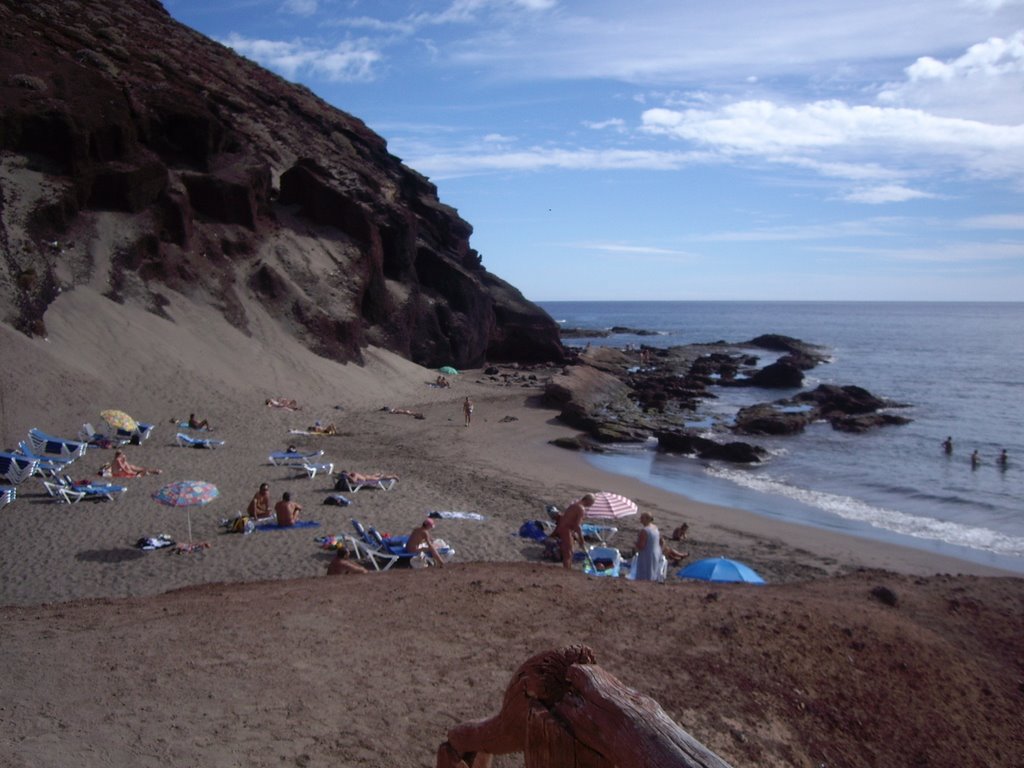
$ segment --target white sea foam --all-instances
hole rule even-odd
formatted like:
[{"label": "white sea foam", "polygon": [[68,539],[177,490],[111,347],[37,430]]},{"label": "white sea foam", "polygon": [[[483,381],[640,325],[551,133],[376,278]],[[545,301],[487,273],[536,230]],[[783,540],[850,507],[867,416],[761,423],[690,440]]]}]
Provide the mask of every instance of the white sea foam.
[{"label": "white sea foam", "polygon": [[876,528],[922,539],[934,540],[1008,556],[1024,556],[1024,538],[1011,536],[993,530],[904,513],[899,511],[870,505],[854,498],[801,488],[779,481],[766,474],[757,474],[712,466],[707,469],[709,475],[761,493],[781,496],[827,512],[843,519],[864,523]]}]

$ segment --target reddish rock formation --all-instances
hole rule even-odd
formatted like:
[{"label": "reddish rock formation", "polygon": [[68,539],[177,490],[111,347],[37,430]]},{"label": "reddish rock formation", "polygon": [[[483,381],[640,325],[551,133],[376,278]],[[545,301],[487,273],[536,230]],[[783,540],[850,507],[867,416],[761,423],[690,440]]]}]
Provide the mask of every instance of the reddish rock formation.
[{"label": "reddish rock formation", "polygon": [[386,142],[358,120],[174,21],[156,0],[107,4],[98,0],[23,2],[0,0],[0,302],[9,309],[1,319],[29,333],[42,333],[41,315],[58,292],[86,283],[109,286],[107,296],[161,311],[165,287],[214,304],[239,328],[246,330],[251,301],[263,301],[279,320],[316,352],[340,360],[360,360],[363,345],[378,344],[426,366],[472,367],[486,360],[562,361],[556,323],[511,286],[485,271],[469,242],[472,227],[438,199],[436,187],[387,151]]}]

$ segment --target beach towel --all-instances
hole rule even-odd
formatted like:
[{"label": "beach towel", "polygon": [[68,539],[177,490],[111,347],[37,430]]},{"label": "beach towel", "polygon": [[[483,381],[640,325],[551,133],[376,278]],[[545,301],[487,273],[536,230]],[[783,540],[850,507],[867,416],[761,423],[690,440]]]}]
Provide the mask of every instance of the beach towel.
[{"label": "beach towel", "polygon": [[319,527],[320,523],[316,521],[300,520],[292,525],[284,527],[279,526],[276,521],[272,522],[261,523],[255,526],[257,531],[284,531],[303,528],[312,528]]},{"label": "beach towel", "polygon": [[155,537],[144,537],[139,539],[136,543],[136,548],[148,551],[174,546],[175,542],[168,534],[161,534]]},{"label": "beach towel", "polygon": [[468,519],[481,521],[485,519],[484,515],[474,512],[448,511],[433,511],[429,513],[428,517],[438,519]]}]

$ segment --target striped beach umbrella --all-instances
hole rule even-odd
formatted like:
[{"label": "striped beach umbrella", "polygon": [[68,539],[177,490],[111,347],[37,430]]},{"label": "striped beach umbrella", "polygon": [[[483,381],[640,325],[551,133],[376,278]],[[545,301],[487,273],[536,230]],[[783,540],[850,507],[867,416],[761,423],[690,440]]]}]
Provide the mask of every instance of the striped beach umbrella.
[{"label": "striped beach umbrella", "polygon": [[636,514],[638,510],[636,503],[621,495],[608,492],[599,492],[594,494],[595,501],[593,505],[586,509],[585,516],[589,518],[600,519],[617,519]]}]

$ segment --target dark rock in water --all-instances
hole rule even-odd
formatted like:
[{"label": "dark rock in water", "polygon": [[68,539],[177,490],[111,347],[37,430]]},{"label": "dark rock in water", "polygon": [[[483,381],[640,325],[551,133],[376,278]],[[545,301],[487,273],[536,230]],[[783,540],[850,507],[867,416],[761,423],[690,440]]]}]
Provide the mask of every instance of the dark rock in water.
[{"label": "dark rock in water", "polygon": [[560,328],[560,334],[561,338],[571,339],[578,338],[605,338],[610,336],[610,332],[606,330],[574,328]]},{"label": "dark rock in water", "polygon": [[[464,369],[492,361],[559,362],[565,360],[557,325],[545,312],[483,267],[481,257],[470,245],[472,227],[438,199],[436,186],[388,152],[386,142],[357,119],[173,20],[157,0],[0,2],[4,44],[0,49],[0,153],[5,199],[20,201],[2,208],[5,259],[0,259],[0,319],[29,334],[45,332],[41,316],[56,296],[79,285],[110,284],[108,298],[164,314],[166,287],[216,307],[242,333],[250,333],[249,306],[262,301],[285,331],[319,354],[342,361],[360,361],[366,345],[378,345],[430,368],[448,363]],[[93,259],[102,219],[119,223],[109,259]],[[39,279],[17,280],[30,269]]]},{"label": "dark rock in water", "polygon": [[910,423],[911,419],[893,414],[882,413],[880,414],[864,414],[853,416],[836,416],[829,419],[834,429],[845,432],[858,433],[867,431],[875,427],[886,426],[904,425]]},{"label": "dark rock in water", "polygon": [[758,371],[745,382],[752,386],[767,388],[799,388],[803,383],[803,370],[792,362],[784,358],[768,365]]},{"label": "dark rock in water", "polygon": [[734,431],[741,434],[754,435],[788,435],[800,433],[813,421],[816,411],[810,411],[793,413],[783,411],[771,404],[758,404],[740,409],[735,418]]},{"label": "dark rock in water", "polygon": [[792,398],[795,403],[813,403],[826,417],[831,413],[856,414],[872,413],[892,404],[873,395],[865,389],[858,386],[850,385],[843,386],[827,384],[821,384],[815,390],[801,393]]},{"label": "dark rock in water", "polygon": [[825,362],[829,359],[821,347],[788,336],[777,334],[764,334],[746,342],[747,345],[775,351],[785,352],[795,357],[817,361],[809,367]]},{"label": "dark rock in water", "polygon": [[688,455],[696,454],[701,458],[712,460],[722,460],[737,463],[758,463],[767,453],[762,448],[738,441],[721,444],[709,439],[687,433],[683,431],[661,430],[654,433],[659,442],[659,450]]}]

